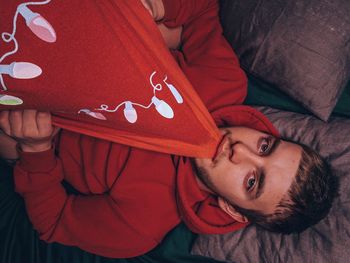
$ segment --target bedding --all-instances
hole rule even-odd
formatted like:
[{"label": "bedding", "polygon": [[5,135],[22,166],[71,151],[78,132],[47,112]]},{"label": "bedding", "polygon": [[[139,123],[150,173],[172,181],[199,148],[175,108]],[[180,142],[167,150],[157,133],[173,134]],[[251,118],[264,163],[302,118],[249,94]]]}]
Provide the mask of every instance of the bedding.
[{"label": "bedding", "polygon": [[248,73],[273,85],[270,87],[278,89],[298,102],[307,110],[325,121],[329,118],[350,77],[350,29],[350,2],[345,0],[301,0],[289,1],[285,0],[271,1],[240,0],[236,1],[228,0],[221,0],[221,17],[225,35],[239,57],[242,66]]},{"label": "bedding", "polygon": [[285,235],[270,233],[255,226],[250,226],[240,231],[224,235],[199,235],[192,249],[192,254],[206,256],[227,262],[301,262],[348,262],[350,239],[349,231],[350,227],[350,196],[349,192],[350,182],[350,118],[338,117],[331,117],[327,124],[313,116],[266,107],[258,107],[273,122],[283,138],[294,140],[309,145],[329,161],[335,174],[340,180],[339,195],[336,199],[329,215],[319,223],[300,234]]},{"label": "bedding", "polygon": [[[248,92],[244,104],[249,105],[269,106],[270,107],[290,111],[306,114],[308,114],[308,110],[295,100],[272,85],[259,78],[255,77],[251,75],[248,75]],[[350,81],[346,86],[333,111],[331,116],[337,116],[350,117]]]},{"label": "bedding", "polygon": [[0,110],[29,109],[48,110],[54,113],[54,124],[66,129],[115,142],[156,151],[188,156],[211,157],[220,138],[220,134],[206,108],[170,53],[154,21],[139,0],[121,1],[53,1],[49,0],[29,2],[16,0],[10,1],[1,1],[0,20]]}]

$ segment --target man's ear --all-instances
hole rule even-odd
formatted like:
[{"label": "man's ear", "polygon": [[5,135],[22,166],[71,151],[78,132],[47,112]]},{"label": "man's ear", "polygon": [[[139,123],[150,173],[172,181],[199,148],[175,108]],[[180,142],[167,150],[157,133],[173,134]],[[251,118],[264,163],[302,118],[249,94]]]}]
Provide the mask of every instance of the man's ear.
[{"label": "man's ear", "polygon": [[242,223],[246,223],[249,222],[247,218],[241,214],[230,204],[227,201],[220,197],[218,197],[218,204],[220,208],[230,216],[237,221]]}]

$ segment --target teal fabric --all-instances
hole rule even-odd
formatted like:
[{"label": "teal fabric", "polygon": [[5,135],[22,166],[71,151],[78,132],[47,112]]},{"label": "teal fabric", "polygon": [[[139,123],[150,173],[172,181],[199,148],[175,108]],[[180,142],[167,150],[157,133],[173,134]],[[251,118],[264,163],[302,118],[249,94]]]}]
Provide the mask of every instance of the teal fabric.
[{"label": "teal fabric", "polygon": [[182,224],[178,226],[169,233],[164,240],[158,247],[146,254],[138,257],[127,259],[114,259],[106,258],[85,252],[76,247],[65,246],[57,243],[48,244],[40,240],[36,231],[32,228],[25,210],[23,199],[13,191],[12,169],[0,160],[0,262],[3,263],[187,263],[191,262],[204,263],[214,263],[219,261],[199,256],[194,256],[190,255],[190,250],[196,235],[189,231],[187,227]]},{"label": "teal fabric", "polygon": [[[273,108],[280,109],[287,111],[302,113],[304,114],[309,113],[302,105],[284,93],[274,86],[250,75],[248,78],[248,94],[244,104],[248,105],[269,106]],[[341,116],[350,117],[350,81],[345,88],[332,113],[333,116]]]},{"label": "teal fabric", "polygon": [[333,112],[333,114],[346,117],[350,117],[350,81],[345,88],[345,89],[336,106]]}]

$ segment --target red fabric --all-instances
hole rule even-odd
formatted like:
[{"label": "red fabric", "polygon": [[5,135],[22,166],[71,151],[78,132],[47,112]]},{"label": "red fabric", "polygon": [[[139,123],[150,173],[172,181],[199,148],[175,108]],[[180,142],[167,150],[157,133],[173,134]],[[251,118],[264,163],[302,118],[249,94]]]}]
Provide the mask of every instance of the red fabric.
[{"label": "red fabric", "polygon": [[[16,191],[23,195],[29,216],[35,228],[40,233],[40,238],[49,242],[59,242],[67,245],[78,246],[87,251],[109,257],[131,257],[145,253],[157,245],[168,231],[180,222],[174,195],[174,184],[176,168],[170,155],[146,151],[128,147],[69,132],[63,130],[59,145],[59,159],[55,158],[53,151],[34,154],[22,154],[21,161],[16,167],[14,172],[16,187]],[[67,195],[60,182],[63,178],[84,195]],[[29,172],[32,168],[46,162],[53,164],[52,159],[56,160],[55,165],[48,167],[43,167],[42,171]]]},{"label": "red fabric", "polygon": [[[58,153],[56,157],[53,150],[41,153],[21,153],[21,158],[15,168],[14,174],[16,189],[24,198],[31,221],[40,234],[41,238],[49,242],[58,242],[79,247],[90,252],[110,257],[132,257],[147,252],[158,244],[169,230],[182,220],[195,232],[204,233],[221,233],[234,230],[244,226],[234,221],[218,208],[215,198],[200,190],[195,180],[189,159],[129,147],[62,130],[56,146]],[[248,107],[229,105],[243,102],[246,90],[246,80],[229,45],[223,40],[217,14],[218,10],[216,1],[185,0],[187,1],[166,1],[166,15],[165,22],[173,26],[184,25],[184,43],[183,51],[174,54],[206,105],[214,116],[223,116],[228,119],[227,125],[241,124],[244,119],[247,126],[256,127],[265,131],[273,131],[273,126],[261,114]],[[67,195],[61,184],[63,178],[84,195]],[[171,22],[173,18],[169,10],[181,19]],[[217,122],[221,125],[224,119]],[[197,40],[192,42],[191,36]]]},{"label": "red fabric", "polygon": [[[154,22],[139,0],[117,1],[73,1],[55,1],[42,5],[27,5],[30,10],[40,14],[51,24],[57,35],[57,40],[53,43],[46,42],[37,37],[26,25],[22,15],[18,15],[16,22],[16,39],[19,47],[17,52],[4,58],[0,64],[9,64],[13,62],[28,62],[33,63],[42,69],[42,74],[35,78],[25,80],[13,78],[6,74],[1,74],[8,91],[0,91],[0,109],[16,109],[33,108],[54,111],[54,123],[58,126],[74,131],[116,142],[151,150],[189,156],[209,157],[213,155],[220,135],[211,117],[189,82],[167,49]],[[181,20],[175,22],[181,24],[190,17],[195,18],[200,16],[203,11],[208,10],[209,1],[191,2],[191,11],[183,11],[187,6],[167,1],[167,10],[181,14]],[[24,1],[5,1],[1,4],[0,15],[0,32],[12,32],[13,20],[17,6]],[[153,95],[169,104],[175,114],[171,119],[162,117],[150,103]],[[129,123],[123,114],[126,101],[132,101],[138,116],[136,123]],[[23,100],[23,104],[16,106],[1,105],[1,95],[15,96]],[[184,102],[180,104],[176,101],[166,83],[173,85],[183,97]],[[0,43],[0,57],[14,48],[14,42]],[[108,120],[96,119],[92,116],[103,116]],[[135,104],[151,107],[146,109]],[[200,22],[197,26],[206,27]],[[116,112],[107,112],[106,109],[111,110]]]},{"label": "red fabric", "polygon": [[[166,8],[166,16],[163,22],[170,27],[175,27],[180,25],[184,25],[182,36],[182,47],[181,52],[173,52],[182,70],[189,79],[202,100],[209,111],[212,112],[226,106],[237,104],[242,104],[247,94],[247,79],[244,71],[240,68],[238,59],[230,46],[224,37],[218,17],[218,7],[216,1],[192,0],[180,0],[176,1],[170,0],[163,0]],[[196,7],[206,11],[201,13],[196,11]]]},{"label": "red fabric", "polygon": [[[58,157],[55,157],[54,150],[38,153],[21,153],[20,161],[15,168],[14,175],[16,189],[24,198],[30,219],[42,239],[51,242],[59,242],[67,245],[78,246],[84,250],[108,257],[133,257],[144,253],[155,247],[174,226],[183,220],[192,231],[199,233],[226,233],[246,226],[236,222],[219,208],[215,198],[200,190],[194,178],[194,173],[188,159],[129,147],[62,130],[58,143]],[[265,132],[275,132],[274,128],[260,112],[246,106],[231,106],[220,110],[227,118],[227,125],[241,125],[243,119],[246,126],[259,129]],[[68,195],[60,183],[64,179],[84,195]]]}]

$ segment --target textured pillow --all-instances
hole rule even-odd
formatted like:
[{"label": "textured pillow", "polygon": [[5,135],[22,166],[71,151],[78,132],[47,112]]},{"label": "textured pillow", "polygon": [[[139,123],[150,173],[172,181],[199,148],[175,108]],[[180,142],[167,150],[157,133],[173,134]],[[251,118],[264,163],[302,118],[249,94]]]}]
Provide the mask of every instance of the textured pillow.
[{"label": "textured pillow", "polygon": [[258,262],[298,262],[349,262],[350,230],[350,158],[350,118],[331,117],[327,124],[314,117],[306,115],[267,108],[261,108],[262,112],[271,120],[280,133],[282,137],[298,141],[311,146],[329,161],[335,173],[340,179],[340,185],[339,196],[335,201],[329,215],[315,226],[308,229],[299,235],[295,234],[285,235],[271,233],[253,225],[239,231],[223,235],[202,235],[198,237],[193,247],[192,253],[210,257],[227,262],[243,263]]},{"label": "textured pillow", "polygon": [[55,115],[54,122],[57,126],[104,139],[157,151],[189,156],[211,157],[215,151],[220,134],[207,110],[169,52],[153,20],[139,0],[121,1],[81,1],[77,0],[65,1],[45,1],[27,2],[13,0],[1,2],[0,15],[0,110],[33,108],[52,111]]},{"label": "textured pillow", "polygon": [[310,111],[323,120],[327,120],[336,104],[350,76],[350,1],[344,0],[298,0],[292,1],[282,0],[270,1],[240,0],[236,1],[228,0],[221,0],[221,15],[224,33],[239,57],[243,68],[248,72],[274,85],[299,102]]}]

